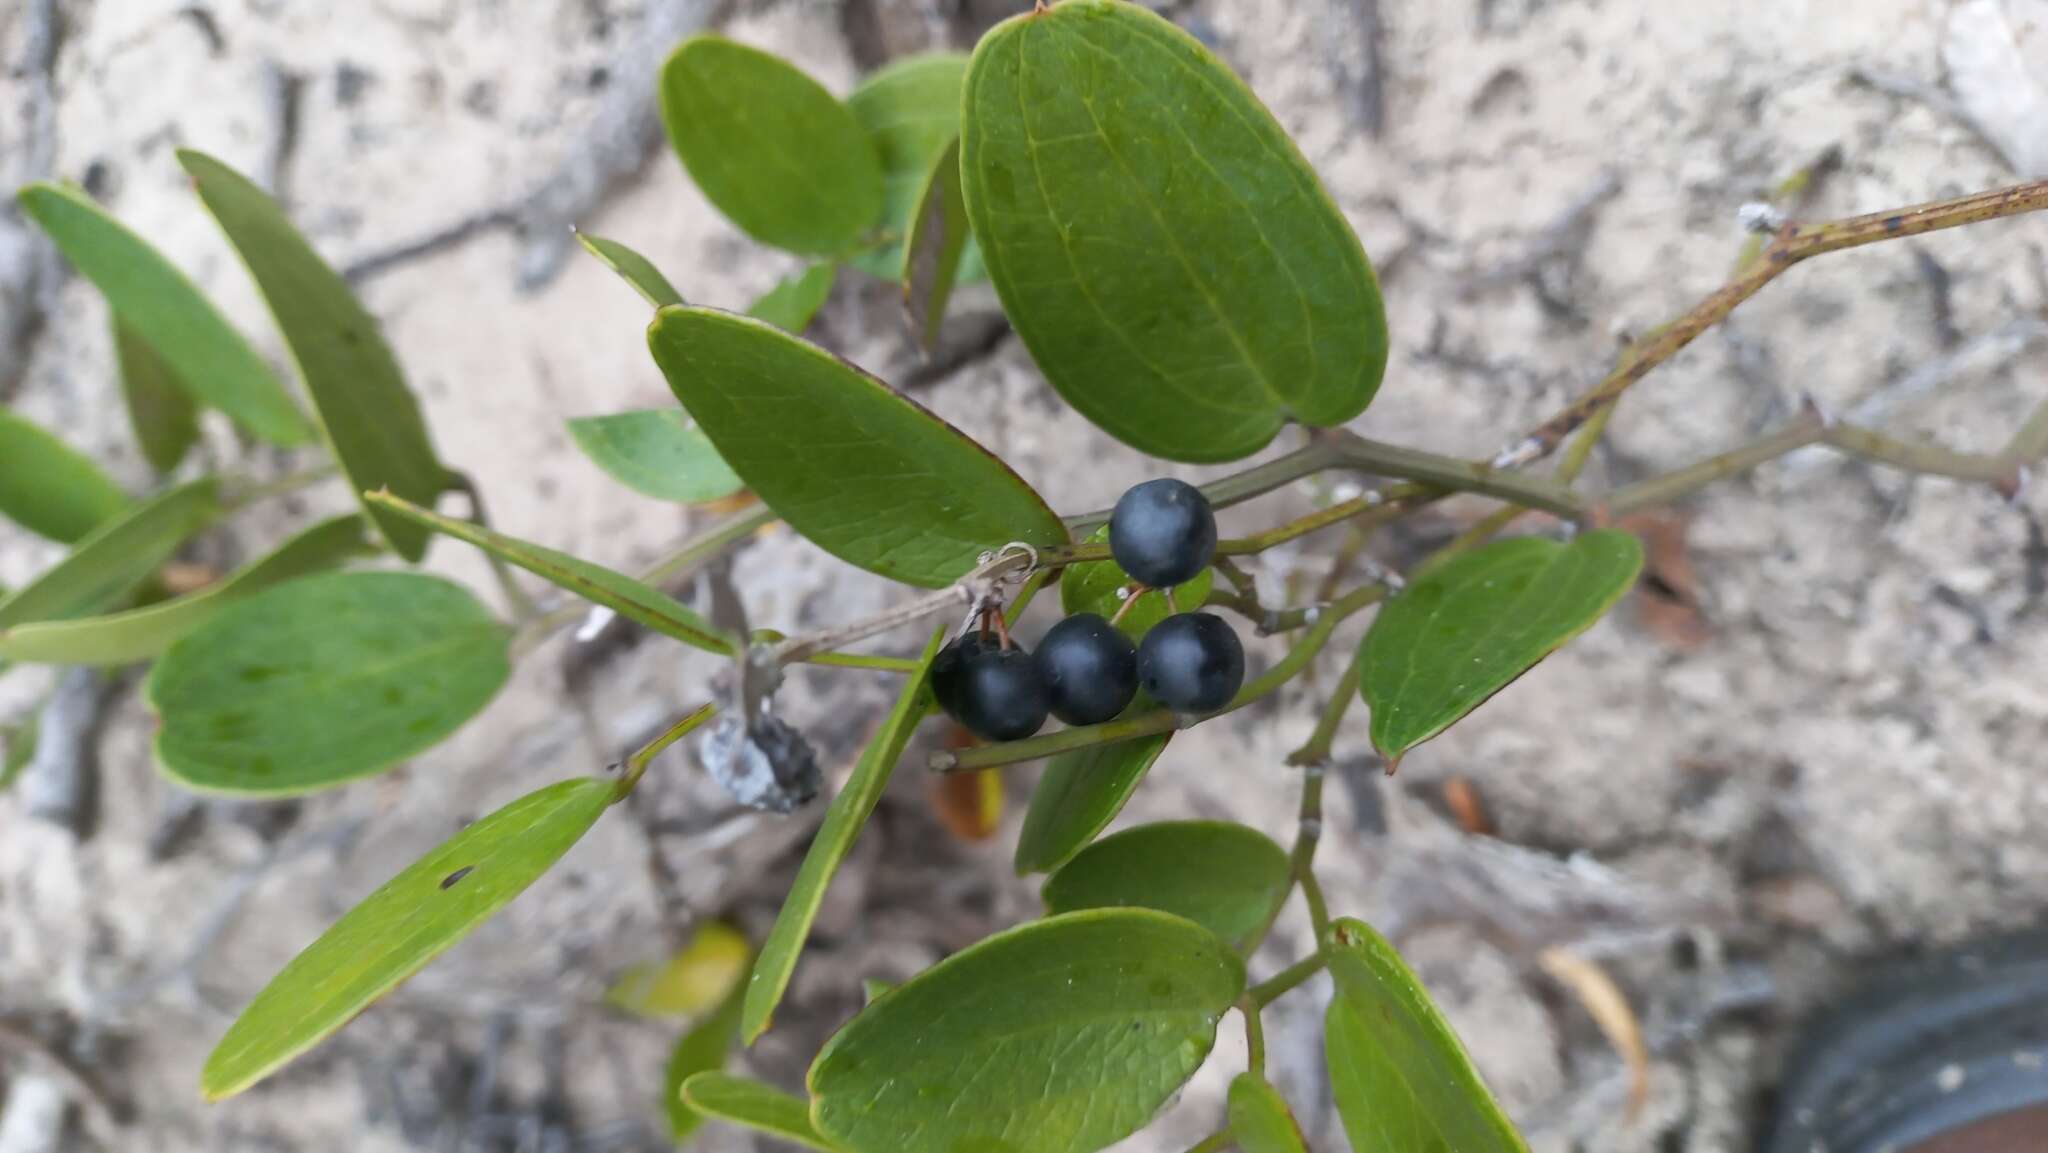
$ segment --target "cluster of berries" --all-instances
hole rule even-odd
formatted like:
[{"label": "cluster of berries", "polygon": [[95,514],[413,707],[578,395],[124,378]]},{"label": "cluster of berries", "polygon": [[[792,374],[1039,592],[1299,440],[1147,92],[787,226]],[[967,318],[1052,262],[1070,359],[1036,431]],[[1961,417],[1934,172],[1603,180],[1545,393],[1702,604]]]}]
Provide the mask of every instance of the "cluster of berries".
[{"label": "cluster of berries", "polygon": [[[1051,715],[1070,725],[1092,725],[1113,719],[1129,706],[1141,686],[1152,699],[1177,712],[1200,714],[1222,709],[1241,688],[1245,670],[1244,651],[1233,629],[1214,613],[1178,612],[1153,627],[1137,645],[1101,615],[1083,612],[1063,619],[1048,632],[1034,654],[1015,644],[1007,635],[972,627],[938,654],[930,675],[940,707],[968,730],[989,741],[1010,741],[1032,736]],[[1133,486],[1116,503],[1108,529],[1109,550],[1119,566],[1141,586],[1130,600],[1150,590],[1168,590],[1199,575],[1214,559],[1218,535],[1212,508],[1199,490],[1178,480],[1158,479]]]}]

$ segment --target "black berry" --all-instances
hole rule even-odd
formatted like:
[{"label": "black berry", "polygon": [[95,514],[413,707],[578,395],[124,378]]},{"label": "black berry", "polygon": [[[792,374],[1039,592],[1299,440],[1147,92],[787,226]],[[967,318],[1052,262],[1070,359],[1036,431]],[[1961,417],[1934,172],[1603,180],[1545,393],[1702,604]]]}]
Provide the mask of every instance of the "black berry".
[{"label": "black berry", "polygon": [[1121,713],[1134,697],[1138,682],[1136,649],[1130,639],[1098,614],[1082,613],[1065,618],[1053,627],[1040,643],[1034,658],[1045,687],[1052,715],[1071,725],[1089,725],[1109,720]]},{"label": "black berry", "polygon": [[1030,654],[1020,647],[1002,649],[990,645],[970,654],[964,660],[955,718],[974,734],[990,741],[1011,741],[1031,736],[1045,723],[1049,710],[1046,686]]},{"label": "black berry", "polygon": [[1214,515],[1207,498],[1196,488],[1176,479],[1165,478],[1144,482],[1126,491],[1114,507],[1109,527],[1109,549],[1120,567],[1134,579],[1151,588],[1170,588],[1196,576],[1212,562],[1218,537]]},{"label": "black berry", "polygon": [[1246,669],[1241,642],[1227,622],[1212,613],[1194,612],[1172,615],[1148,632],[1138,650],[1137,663],[1141,683],[1149,694],[1176,712],[1207,713],[1220,709],[1234,697],[1242,685]]},{"label": "black berry", "polygon": [[985,638],[977,629],[970,629],[940,651],[934,658],[929,676],[937,703],[949,715],[957,719],[960,713],[960,696],[965,680],[965,668],[968,657],[996,644],[994,637]]}]

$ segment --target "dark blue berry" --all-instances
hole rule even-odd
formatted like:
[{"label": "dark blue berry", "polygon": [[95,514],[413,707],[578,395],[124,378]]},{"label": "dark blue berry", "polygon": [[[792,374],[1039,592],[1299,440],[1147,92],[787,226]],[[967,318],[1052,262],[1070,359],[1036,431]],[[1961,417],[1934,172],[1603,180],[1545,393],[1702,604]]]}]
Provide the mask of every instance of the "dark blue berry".
[{"label": "dark blue berry", "polygon": [[1204,611],[1172,615],[1148,632],[1138,650],[1138,671],[1142,685],[1149,694],[1175,712],[1211,713],[1227,705],[1242,686],[1245,670],[1244,652],[1236,633],[1222,618]]},{"label": "dark blue berry", "polygon": [[1134,697],[1137,686],[1136,648],[1126,636],[1098,614],[1080,613],[1057,622],[1040,643],[1034,657],[1045,686],[1052,715],[1071,725],[1089,725],[1109,720],[1121,713]]},{"label": "dark blue berry", "polygon": [[970,629],[941,650],[934,658],[929,676],[937,703],[949,715],[958,718],[960,710],[960,694],[965,681],[965,670],[967,658],[996,643],[992,636],[985,639],[978,629]]},{"label": "dark blue berry", "polygon": [[954,718],[976,735],[991,741],[1011,741],[1031,736],[1043,725],[1050,711],[1045,684],[1030,654],[1020,647],[1004,649],[988,646],[966,656]]},{"label": "dark blue berry", "polygon": [[1165,478],[1144,482],[1127,490],[1115,505],[1109,525],[1109,544],[1114,559],[1133,579],[1151,588],[1171,588],[1196,576],[1213,562],[1217,540],[1215,518],[1208,500],[1197,488],[1176,479]]}]

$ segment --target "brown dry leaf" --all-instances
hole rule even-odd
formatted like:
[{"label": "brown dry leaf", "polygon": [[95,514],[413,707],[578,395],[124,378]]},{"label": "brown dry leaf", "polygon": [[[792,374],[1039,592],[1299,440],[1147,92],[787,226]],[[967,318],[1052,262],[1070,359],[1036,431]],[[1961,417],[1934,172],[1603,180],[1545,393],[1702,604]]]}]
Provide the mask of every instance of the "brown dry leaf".
[{"label": "brown dry leaf", "polygon": [[173,561],[166,564],[159,570],[158,578],[164,589],[170,596],[181,596],[200,590],[214,583],[220,575],[209,565]]},{"label": "brown dry leaf", "polygon": [[970,842],[983,841],[994,835],[1001,822],[1004,797],[1001,773],[995,770],[982,770],[971,772],[936,775],[927,787],[935,814],[946,828],[958,839]]},{"label": "brown dry leaf", "polygon": [[1538,964],[1546,973],[1573,993],[1626,1063],[1630,1073],[1630,1091],[1623,1123],[1633,1124],[1645,1104],[1649,1088],[1650,1063],[1639,1022],[1624,993],[1597,963],[1558,947],[1548,948],[1538,954]]},{"label": "brown dry leaf", "polygon": [[1638,585],[1637,610],[1641,626],[1668,647],[1681,652],[1695,650],[1712,638],[1712,631],[1699,602],[1697,577],[1691,562],[1687,540],[1690,517],[1670,510],[1656,510],[1622,517],[1616,527],[1640,537],[1646,555]]},{"label": "brown dry leaf", "polygon": [[1443,799],[1457,823],[1466,833],[1492,837],[1496,832],[1495,826],[1476,786],[1466,776],[1456,775],[1446,780],[1442,787]]}]

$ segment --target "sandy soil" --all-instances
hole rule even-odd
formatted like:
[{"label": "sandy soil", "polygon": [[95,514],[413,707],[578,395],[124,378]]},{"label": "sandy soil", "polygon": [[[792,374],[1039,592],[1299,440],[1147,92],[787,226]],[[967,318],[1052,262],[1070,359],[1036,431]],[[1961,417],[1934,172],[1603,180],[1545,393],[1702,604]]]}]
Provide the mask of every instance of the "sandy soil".
[{"label": "sandy soil", "polygon": [[[2039,750],[2048,715],[2039,489],[2010,505],[1984,489],[1821,459],[1771,467],[1693,501],[1667,562],[1690,564],[1696,612],[1641,596],[1379,783],[1365,773],[1362,709],[1346,726],[1325,858],[1334,902],[1396,932],[1537,1149],[1741,1151],[1796,1019],[1866,956],[2029,920],[2048,902],[2048,791]],[[1843,215],[1991,186],[2047,165],[2048,5],[2039,0],[1890,0],[1639,5],[1602,0],[1382,0],[1378,82],[1363,53],[1362,0],[1196,0],[1174,15],[1220,48],[1296,135],[1381,267],[1396,340],[1387,384],[1359,430],[1449,453],[1482,454],[1595,378],[1618,346],[1718,284],[1742,243],[1735,210],[1832,148],[1842,157],[1808,211]],[[605,982],[721,912],[765,928],[813,822],[735,813],[682,750],[655,767],[645,803],[608,821],[520,903],[308,1061],[231,1105],[201,1106],[196,1068],[237,1005],[341,910],[465,820],[546,781],[593,769],[714,688],[717,664],[648,640],[589,663],[561,642],[526,661],[502,697],[455,740],[380,781],[286,806],[207,806],[196,832],[151,851],[183,803],[147,763],[148,716],[123,684],[98,742],[102,820],[86,841],[24,817],[18,795],[0,795],[0,1012],[66,1017],[135,1123],[118,1132],[88,1112],[74,1146],[172,1151],[650,1147],[668,1029],[601,1011]],[[274,357],[283,354],[249,283],[185,187],[171,150],[198,145],[270,181],[320,248],[345,267],[521,204],[589,146],[591,128],[689,4],[392,0],[355,4],[88,0],[67,4],[56,79],[55,173],[82,181],[192,273]],[[2030,220],[1862,251],[1799,268],[1631,396],[1587,482],[1605,487],[1703,456],[1783,419],[1804,393],[1837,410],[1888,397],[1887,426],[1971,449],[1997,446],[2048,382],[2048,222]],[[596,263],[576,258],[535,286],[560,235],[522,236],[498,219],[361,281],[426,406],[442,455],[479,479],[504,529],[622,568],[644,563],[706,518],[622,491],[574,451],[563,418],[664,402],[668,391],[642,349],[642,306]],[[959,845],[931,819],[919,773],[905,771],[832,897],[779,1029],[748,1060],[761,1075],[793,1082],[816,1042],[858,1004],[861,977],[900,978],[1037,906],[1007,861],[1030,772],[1013,778],[1010,826],[991,844]],[[919,391],[921,398],[1004,455],[1060,509],[1096,508],[1157,466],[1109,442],[1059,405],[1014,340]],[[1229,816],[1290,836],[1294,787],[1281,758],[1305,736],[1331,667],[1276,702],[1184,735],[1123,817]],[[695,300],[740,305],[793,265],[737,236],[660,151],[579,220],[654,256]],[[10,402],[146,485],[119,411],[101,305],[87,285],[62,287]],[[786,53],[842,93],[876,53],[925,47],[954,5],[881,2],[848,33],[835,4],[793,0],[730,12],[730,34]],[[784,534],[752,542],[729,572],[754,624],[791,629],[863,614],[897,594]],[[1600,957],[1640,1009],[1659,1051],[1648,1108],[1626,1124],[1621,1069],[1580,1006],[1533,963],[1552,944]],[[887,701],[886,685],[851,673],[803,673],[786,696],[791,715],[842,773]],[[1284,1001],[1272,1059],[1317,1148],[1342,1147],[1319,1072],[1318,987]],[[884,288],[843,285],[816,335],[896,380],[915,365]],[[1240,1042],[1228,1029],[1210,1069],[1132,1150],[1175,1149],[1212,1128]],[[325,489],[238,522],[204,558],[246,556],[340,494]],[[206,452],[227,467],[269,475],[290,464],[211,427]],[[1482,798],[1499,840],[1460,834],[1442,815],[1452,781]],[[1264,580],[1315,579],[1338,537],[1267,557]],[[1387,542],[1397,562],[1484,507],[1457,504]],[[56,554],[0,529],[0,582],[17,583]],[[1307,483],[1237,515],[1240,526],[1302,510],[1326,494]],[[430,564],[496,597],[474,555],[444,542]],[[0,717],[28,708],[48,679],[31,670],[0,681]],[[0,0],[0,57],[20,57],[30,3]],[[1259,968],[1298,956],[1307,931],[1294,914]],[[0,171],[27,164],[15,117],[0,127]],[[0,107],[26,107],[33,85],[10,72]]]}]

